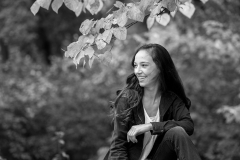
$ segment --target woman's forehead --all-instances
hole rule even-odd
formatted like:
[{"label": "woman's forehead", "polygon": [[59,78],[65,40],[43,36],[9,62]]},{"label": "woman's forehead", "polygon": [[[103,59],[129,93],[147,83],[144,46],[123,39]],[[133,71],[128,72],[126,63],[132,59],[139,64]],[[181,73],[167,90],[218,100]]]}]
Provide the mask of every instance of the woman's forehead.
[{"label": "woman's forehead", "polygon": [[144,50],[140,50],[140,52],[139,50],[135,56],[135,58],[134,62],[151,62],[149,63],[153,62],[153,60],[151,56],[148,51]]}]

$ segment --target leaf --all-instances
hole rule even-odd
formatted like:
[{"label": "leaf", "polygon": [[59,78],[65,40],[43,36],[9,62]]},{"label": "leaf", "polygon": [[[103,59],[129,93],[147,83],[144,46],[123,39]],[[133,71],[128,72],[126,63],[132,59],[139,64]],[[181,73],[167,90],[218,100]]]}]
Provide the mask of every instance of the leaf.
[{"label": "leaf", "polygon": [[127,10],[123,8],[119,9],[118,11],[116,11],[113,13],[115,18],[116,18],[116,23],[121,27],[125,26],[126,22],[127,24],[128,19],[127,14]]},{"label": "leaf", "polygon": [[169,0],[163,0],[159,3],[161,3],[162,7],[167,8],[167,3],[168,5]]},{"label": "leaf", "polygon": [[194,12],[195,12],[195,8],[193,4],[189,2],[184,3],[186,4],[181,4],[179,8],[179,10],[181,13],[189,18],[191,18]]},{"label": "leaf", "polygon": [[121,14],[122,15],[117,18],[117,23],[120,27],[124,27],[126,24],[128,20],[127,13],[128,12],[125,12]]},{"label": "leaf", "polygon": [[63,3],[63,0],[53,0],[52,5],[51,4],[53,11],[55,11],[57,14],[59,9],[62,5]]},{"label": "leaf", "polygon": [[65,143],[65,141],[61,139],[57,141],[60,143],[58,144],[64,145]]},{"label": "leaf", "polygon": [[85,67],[86,61],[84,57],[83,65],[83,69]]},{"label": "leaf", "polygon": [[112,21],[104,21],[104,29],[111,29],[112,23]]},{"label": "leaf", "polygon": [[144,16],[144,13],[135,5],[133,5],[129,10],[127,13],[128,18],[132,19],[133,20],[143,22],[145,14]]},{"label": "leaf", "polygon": [[57,131],[56,133],[55,131],[55,135],[56,135],[58,139],[61,138],[63,138],[65,134],[65,133],[61,131]]},{"label": "leaf", "polygon": [[69,45],[68,44],[67,51],[65,51],[65,57],[71,57],[72,58],[76,56],[81,50],[82,46],[79,42],[79,41],[75,42],[74,42]]},{"label": "leaf", "polygon": [[145,10],[149,7],[147,6],[151,6],[154,2],[154,0],[141,0],[139,6],[139,8],[144,14]]},{"label": "leaf", "polygon": [[94,50],[90,45],[89,47],[84,50],[84,55],[88,55],[90,59],[91,58],[92,58],[93,55],[95,51]]},{"label": "leaf", "polygon": [[174,17],[177,11],[177,8],[175,11],[171,12],[170,13],[172,17]]},{"label": "leaf", "polygon": [[79,35],[78,41],[82,43],[84,40],[86,36],[85,35],[81,35],[80,37]]},{"label": "leaf", "polygon": [[112,38],[112,30],[111,29],[109,30],[105,30],[102,35],[102,39],[107,43],[109,44]]},{"label": "leaf", "polygon": [[87,0],[83,0],[83,12],[86,13],[86,9],[85,9],[88,4],[88,1]]},{"label": "leaf", "polygon": [[103,54],[99,54],[98,57],[99,57],[101,62],[106,65],[109,66],[111,62],[112,58],[112,54],[110,50],[108,51],[107,51]]},{"label": "leaf", "polygon": [[158,13],[159,15],[162,5],[161,3],[157,3],[159,4],[154,8],[153,9],[151,12],[150,17],[155,17]]},{"label": "leaf", "polygon": [[119,9],[118,10],[113,12],[114,20],[116,20],[116,24],[117,24],[122,27],[126,25],[124,24],[126,24],[128,20],[127,13],[127,8],[123,7]]},{"label": "leaf", "polygon": [[36,15],[37,11],[38,12],[40,8],[40,6],[36,0],[32,5],[30,9],[33,14]]},{"label": "leaf", "polygon": [[112,22],[114,18],[113,14],[109,14],[104,20],[104,29],[110,29],[112,25]]},{"label": "leaf", "polygon": [[77,66],[80,62],[81,59],[84,58],[85,53],[82,49],[82,48],[84,44],[83,45],[82,41],[78,41],[77,44],[79,45],[80,51],[79,49],[78,53],[76,49],[75,55],[73,59],[73,62],[76,66],[77,68]]},{"label": "leaf", "polygon": [[175,0],[174,0],[170,2],[169,2],[167,6],[167,9],[171,12],[175,11],[177,7],[176,2],[175,4]]},{"label": "leaf", "polygon": [[114,14],[110,14],[104,19],[107,20],[112,20],[114,18],[113,15]]},{"label": "leaf", "polygon": [[169,14],[165,13],[161,15],[158,15],[156,18],[156,20],[157,22],[162,25],[165,26],[169,23],[171,18],[170,18]]},{"label": "leaf", "polygon": [[103,5],[103,4],[102,0],[94,0],[92,4],[92,2],[88,3],[88,5],[86,7],[92,15],[96,14],[102,9]]},{"label": "leaf", "polygon": [[121,40],[125,40],[127,36],[127,29],[124,27],[117,27],[119,28],[114,28],[113,31],[114,36],[119,39]]},{"label": "leaf", "polygon": [[87,34],[95,35],[94,36],[98,34],[100,32],[97,32],[95,27],[93,27],[89,30],[91,31]]},{"label": "leaf", "polygon": [[155,20],[156,19],[149,16],[147,19],[147,28],[150,29],[153,25]]},{"label": "leaf", "polygon": [[83,7],[83,3],[81,2],[79,2],[77,8],[76,6],[75,14],[77,17],[81,14]]},{"label": "leaf", "polygon": [[190,0],[179,0],[179,2],[183,3],[188,2],[190,2]]},{"label": "leaf", "polygon": [[103,49],[106,45],[106,43],[101,39],[97,40],[95,42],[97,46],[97,47],[99,50]]},{"label": "leaf", "polygon": [[163,7],[167,8],[170,12],[174,11],[175,10],[177,6],[175,2],[175,0],[165,0],[161,1]]},{"label": "leaf", "polygon": [[82,50],[80,53],[76,54],[73,60],[73,63],[77,66],[80,62],[81,59],[84,58],[84,53]]},{"label": "leaf", "polygon": [[77,10],[78,5],[79,1],[77,0],[64,0],[64,3],[66,7],[74,12]]},{"label": "leaf", "polygon": [[115,17],[112,21],[112,24],[117,24],[117,19]]},{"label": "leaf", "polygon": [[134,3],[127,3],[127,6],[131,8],[132,7],[134,6]]},{"label": "leaf", "polygon": [[95,55],[94,55],[90,58],[89,59],[89,66],[91,69],[94,59],[95,59]]},{"label": "leaf", "polygon": [[87,35],[89,36],[85,36],[83,40],[83,43],[86,44],[91,44],[89,45],[93,44],[95,37],[92,35]]},{"label": "leaf", "polygon": [[114,5],[115,7],[120,8],[124,6],[124,4],[122,2],[118,1],[116,1]]},{"label": "leaf", "polygon": [[[93,55],[95,51],[94,50],[91,46],[89,46],[85,49],[83,50],[79,50],[81,51],[77,53],[74,57],[73,61],[76,66],[80,63],[81,59],[85,57],[83,56],[88,55],[90,59]],[[83,64],[83,68],[84,67],[86,62],[84,58]]]},{"label": "leaf", "polygon": [[80,32],[84,35],[88,34],[91,29],[96,22],[97,21],[94,21],[86,19],[81,25],[79,31],[80,29]]},{"label": "leaf", "polygon": [[99,19],[101,20],[97,20],[95,28],[97,33],[98,32],[99,34],[100,29],[103,28],[104,28],[104,18]]},{"label": "leaf", "polygon": [[37,0],[38,4],[42,7],[48,10],[51,2],[51,0]]},{"label": "leaf", "polygon": [[103,41],[102,36],[102,34],[99,34],[95,41],[96,44],[98,49],[100,50],[104,48],[106,45],[107,44]]},{"label": "leaf", "polygon": [[62,151],[62,155],[64,158],[69,159],[69,155]]}]

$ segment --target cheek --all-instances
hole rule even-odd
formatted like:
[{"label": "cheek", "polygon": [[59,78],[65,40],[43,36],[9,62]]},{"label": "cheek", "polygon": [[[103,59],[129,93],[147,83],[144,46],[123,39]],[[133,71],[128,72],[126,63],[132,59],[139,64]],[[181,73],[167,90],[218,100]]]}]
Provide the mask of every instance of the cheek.
[{"label": "cheek", "polygon": [[135,74],[137,73],[137,69],[135,67],[133,71],[134,71],[134,75]]},{"label": "cheek", "polygon": [[156,79],[161,78],[159,76],[160,72],[157,70],[153,70],[155,71],[151,71],[153,72],[149,75],[153,78],[151,79]]}]

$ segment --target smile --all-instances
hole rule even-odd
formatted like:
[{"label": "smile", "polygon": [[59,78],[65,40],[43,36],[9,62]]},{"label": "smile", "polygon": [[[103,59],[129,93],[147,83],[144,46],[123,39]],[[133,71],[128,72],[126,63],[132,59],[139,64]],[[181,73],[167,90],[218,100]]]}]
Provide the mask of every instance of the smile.
[{"label": "smile", "polygon": [[143,81],[146,77],[137,77],[139,81]]}]

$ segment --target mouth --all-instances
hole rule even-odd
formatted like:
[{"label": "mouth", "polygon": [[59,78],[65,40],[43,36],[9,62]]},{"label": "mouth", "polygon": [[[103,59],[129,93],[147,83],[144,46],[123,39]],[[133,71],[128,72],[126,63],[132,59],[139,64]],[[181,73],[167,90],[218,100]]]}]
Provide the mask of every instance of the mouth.
[{"label": "mouth", "polygon": [[141,76],[138,77],[137,77],[139,81],[143,81],[146,77],[142,77],[144,76],[140,77]]}]

